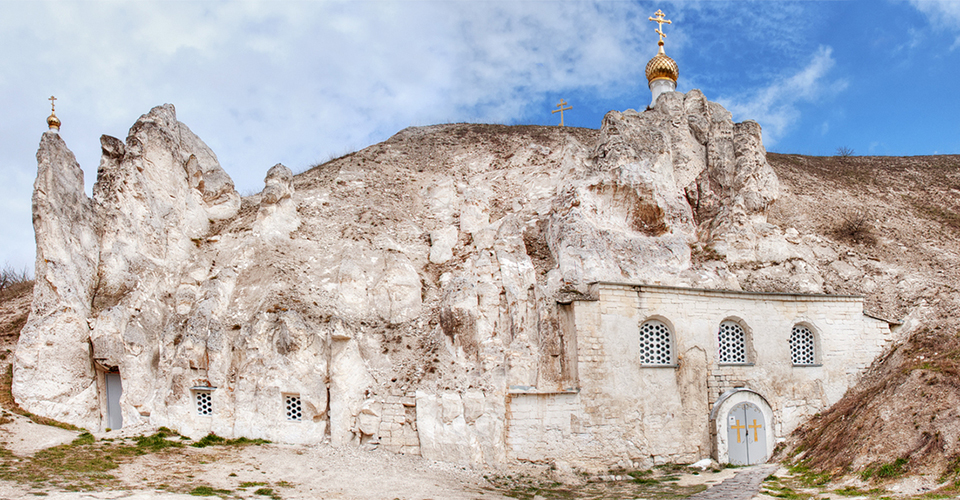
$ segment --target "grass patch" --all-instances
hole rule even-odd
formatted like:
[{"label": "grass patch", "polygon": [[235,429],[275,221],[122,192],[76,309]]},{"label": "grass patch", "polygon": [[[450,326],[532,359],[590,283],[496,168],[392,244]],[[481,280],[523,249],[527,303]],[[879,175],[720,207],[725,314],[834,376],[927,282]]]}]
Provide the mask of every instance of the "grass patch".
[{"label": "grass patch", "polygon": [[90,432],[83,432],[69,443],[52,447],[39,451],[32,456],[23,458],[15,456],[8,450],[0,447],[0,479],[45,488],[58,488],[68,491],[98,491],[121,488],[123,484],[109,472],[135,457],[172,448],[184,447],[181,442],[167,440],[169,429],[147,436],[140,436],[129,442],[122,440],[97,440]]},{"label": "grass patch", "polygon": [[817,487],[822,486],[830,482],[831,478],[830,474],[826,472],[815,473],[811,472],[807,472],[799,477],[800,482],[805,486],[810,487]]},{"label": "grass patch", "polygon": [[648,470],[642,470],[638,471],[631,471],[626,474],[631,477],[633,483],[645,485],[651,485],[660,483],[659,479],[650,476],[652,475],[652,471]]},{"label": "grass patch", "polygon": [[880,480],[891,479],[901,476],[905,471],[908,460],[904,458],[898,458],[893,463],[881,464],[877,466],[869,466],[861,472],[861,479],[865,481],[872,479]]},{"label": "grass patch", "polygon": [[210,486],[202,485],[203,486],[198,486],[192,489],[188,494],[195,496],[215,496],[228,495],[232,492],[230,490],[216,489]]},{"label": "grass patch", "polygon": [[81,434],[71,442],[71,446],[79,446],[91,444],[95,443],[96,441],[95,437],[89,432],[85,432]]},{"label": "grass patch", "polygon": [[168,440],[167,438],[178,434],[163,427],[154,434],[149,436],[140,436],[136,438],[136,446],[140,449],[151,452],[157,452],[169,448],[177,448],[185,446],[182,442]]},{"label": "grass patch", "polygon": [[213,433],[210,433],[191,445],[192,447],[203,448],[210,446],[243,446],[269,444],[270,441],[262,439],[250,439],[245,437],[241,437],[233,439],[227,439],[219,436]]},{"label": "grass patch", "polygon": [[833,493],[843,496],[863,496],[868,495],[868,493],[855,487],[851,486],[847,486],[841,489],[833,490]]},{"label": "grass patch", "polygon": [[806,493],[798,492],[787,486],[780,486],[770,485],[765,487],[766,489],[762,490],[762,493],[778,498],[790,499],[792,500],[809,498],[812,496]]}]

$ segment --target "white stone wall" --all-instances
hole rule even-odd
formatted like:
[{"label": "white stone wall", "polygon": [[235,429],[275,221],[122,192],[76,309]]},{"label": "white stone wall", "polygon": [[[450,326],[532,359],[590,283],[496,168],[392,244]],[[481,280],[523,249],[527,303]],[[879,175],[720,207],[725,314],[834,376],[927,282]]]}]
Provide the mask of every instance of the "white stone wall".
[{"label": "white stone wall", "polygon": [[450,392],[433,393],[424,391],[416,391],[416,426],[419,439],[421,454],[424,458],[462,464],[481,464],[498,465],[505,460],[504,439],[504,396],[500,394],[487,394],[478,390],[468,390],[462,393]]},{"label": "white stone wall", "polygon": [[[667,462],[689,463],[717,453],[709,420],[710,409],[722,392],[737,387],[748,387],[768,400],[773,412],[773,433],[778,440],[791,432],[802,420],[836,402],[891,339],[888,323],[864,316],[862,298],[849,296],[749,293],[602,283],[595,285],[592,294],[599,300],[574,302],[580,394],[574,396],[515,395],[511,397],[507,435],[508,455],[517,459],[554,459],[590,469],[619,465],[647,466]],[[652,318],[667,323],[673,334],[674,364],[663,366],[640,366],[639,325]],[[719,365],[717,329],[724,320],[735,320],[747,333],[748,364]],[[817,365],[793,366],[789,343],[793,326],[799,323],[813,330],[817,338]]]},{"label": "white stone wall", "polygon": [[[380,445],[388,451],[405,454],[420,455],[420,447],[416,419],[416,400],[415,393],[411,392],[402,397],[398,396],[387,396],[380,405],[381,411],[376,434],[378,435]],[[364,418],[364,414],[361,410],[361,423]],[[377,415],[370,419],[376,421]],[[361,427],[361,432],[366,430]]]},{"label": "white stone wall", "polygon": [[580,423],[582,407],[579,394],[575,392],[568,393],[514,393],[508,395],[507,406],[507,419],[510,425],[510,431],[506,438],[506,448],[514,452],[512,458],[520,460],[540,461],[564,443],[582,436]]}]

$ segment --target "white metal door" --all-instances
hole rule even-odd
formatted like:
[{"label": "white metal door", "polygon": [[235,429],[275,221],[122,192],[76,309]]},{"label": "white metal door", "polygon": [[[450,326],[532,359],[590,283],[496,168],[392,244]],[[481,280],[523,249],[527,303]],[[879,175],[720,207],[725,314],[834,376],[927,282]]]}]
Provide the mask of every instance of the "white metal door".
[{"label": "white metal door", "polygon": [[107,372],[105,375],[106,388],[107,410],[107,427],[114,429],[118,429],[122,428],[122,415],[120,407],[120,399],[122,392],[122,384],[120,374],[115,372]]},{"label": "white metal door", "polygon": [[748,465],[762,462],[766,457],[766,434],[764,417],[760,409],[751,403],[743,402],[733,407],[728,416],[728,455],[729,463],[737,465]]}]

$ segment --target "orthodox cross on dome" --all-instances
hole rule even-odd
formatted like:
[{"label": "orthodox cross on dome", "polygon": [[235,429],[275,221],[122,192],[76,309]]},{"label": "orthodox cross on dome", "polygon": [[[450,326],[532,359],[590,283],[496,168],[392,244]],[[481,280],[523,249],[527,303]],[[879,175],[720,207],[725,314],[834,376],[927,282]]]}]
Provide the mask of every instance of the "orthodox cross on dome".
[{"label": "orthodox cross on dome", "polygon": [[55,101],[58,99],[52,96],[47,100],[51,100],[51,114],[46,121],[48,125],[49,130],[54,132],[58,132],[61,124],[60,120],[56,117],[55,112]]},{"label": "orthodox cross on dome", "polygon": [[664,44],[663,40],[666,36],[662,30],[662,24],[672,24],[672,20],[664,20],[665,15],[660,9],[653,15],[656,17],[649,17],[648,20],[658,23],[658,28],[654,31],[660,35],[659,45],[661,46]]},{"label": "orthodox cross on dome", "polygon": [[556,114],[554,113],[560,112],[561,119],[559,127],[564,125],[563,111],[572,109],[572,106],[564,107],[568,104],[565,100],[561,99],[560,103],[556,105],[558,109],[551,111],[551,114]]}]

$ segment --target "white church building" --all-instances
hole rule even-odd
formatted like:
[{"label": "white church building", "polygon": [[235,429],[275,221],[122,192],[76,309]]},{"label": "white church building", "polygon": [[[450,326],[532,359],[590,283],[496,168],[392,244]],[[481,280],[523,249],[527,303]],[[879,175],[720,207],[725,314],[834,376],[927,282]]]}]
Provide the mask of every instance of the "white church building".
[{"label": "white church building", "polygon": [[766,462],[778,441],[782,441],[803,420],[837,402],[891,339],[891,323],[865,315],[861,296],[741,292],[615,283],[595,283],[591,300],[578,300],[563,306],[569,337],[575,339],[576,386],[562,392],[545,393],[514,388],[508,396],[506,444],[510,459],[539,460],[551,457],[581,464],[600,463],[614,456],[635,464],[691,463],[709,455],[722,463],[749,464]]}]

